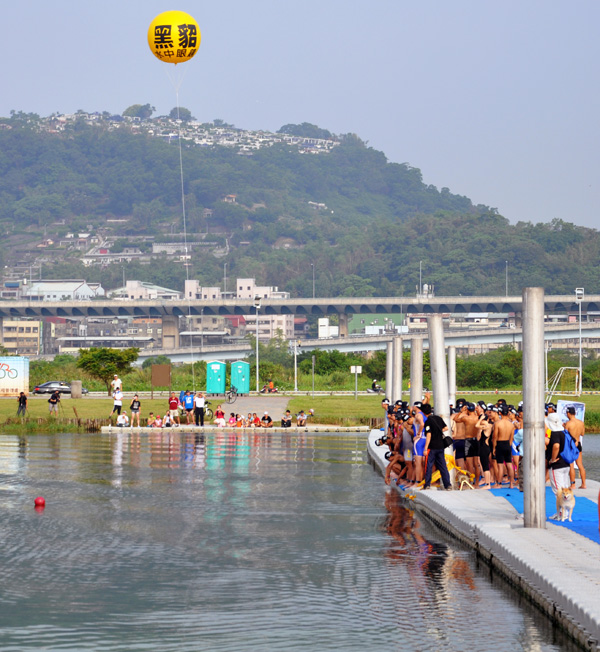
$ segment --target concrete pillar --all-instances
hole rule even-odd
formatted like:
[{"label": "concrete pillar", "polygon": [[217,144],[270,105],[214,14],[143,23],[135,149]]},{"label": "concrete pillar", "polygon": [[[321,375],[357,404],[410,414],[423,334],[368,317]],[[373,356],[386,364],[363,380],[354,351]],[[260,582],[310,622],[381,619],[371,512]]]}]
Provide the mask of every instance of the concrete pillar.
[{"label": "concrete pillar", "polygon": [[348,337],[348,315],[345,313],[339,313],[339,337]]},{"label": "concrete pillar", "polygon": [[393,375],[392,371],[393,367],[393,341],[389,341],[386,345],[386,383],[385,390],[386,396],[391,402],[393,395]]},{"label": "concrete pillar", "polygon": [[402,338],[396,335],[393,340],[393,387],[393,397],[389,398],[394,402],[397,400],[402,400],[402,361],[403,347]]},{"label": "concrete pillar", "polygon": [[71,398],[78,399],[82,398],[82,380],[71,380]]},{"label": "concrete pillar", "polygon": [[523,406],[524,424],[522,469],[524,482],[524,527],[546,528],[545,490],[544,400],[545,378],[544,335],[544,289],[539,287],[523,288]]},{"label": "concrete pillar", "polygon": [[423,340],[420,338],[412,338],[411,343],[410,372],[410,381],[411,385],[410,392],[410,403],[411,405],[421,400],[423,391]]},{"label": "concrete pillar", "polygon": [[448,346],[447,352],[448,364],[448,383],[449,401],[454,407],[456,400],[456,346]]},{"label": "concrete pillar", "polygon": [[435,409],[435,413],[443,419],[449,426],[449,403],[448,380],[444,339],[442,314],[433,314],[428,316],[428,330],[431,374],[432,378],[432,390]]},{"label": "concrete pillar", "polygon": [[176,349],[180,347],[179,328],[179,321],[177,316],[171,315],[164,315],[162,318],[162,346],[166,349]]}]

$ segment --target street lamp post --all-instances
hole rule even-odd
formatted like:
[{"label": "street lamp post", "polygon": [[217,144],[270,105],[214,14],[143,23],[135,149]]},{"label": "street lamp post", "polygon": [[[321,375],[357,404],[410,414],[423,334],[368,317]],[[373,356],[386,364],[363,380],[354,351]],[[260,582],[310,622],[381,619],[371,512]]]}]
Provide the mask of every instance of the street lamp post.
[{"label": "street lamp post", "polygon": [[223,298],[226,298],[227,288],[227,262],[225,262],[224,265],[224,283]]},{"label": "street lamp post", "polygon": [[294,339],[294,391],[298,393],[297,371],[297,353],[298,341]]},{"label": "street lamp post", "polygon": [[258,317],[261,304],[261,299],[259,295],[255,295],[254,300],[254,305],[256,312],[256,353],[255,351],[256,359],[256,388],[257,394],[259,391],[259,321]]},{"label": "street lamp post", "polygon": [[576,296],[576,301],[579,307],[579,363],[578,394],[581,395],[582,391],[582,303],[584,299],[584,288],[576,288],[575,292]]},{"label": "street lamp post", "polygon": [[508,297],[508,261],[505,261],[505,296]]},{"label": "street lamp post", "polygon": [[315,296],[315,268],[314,263],[311,263],[312,271],[312,297],[314,300]]}]

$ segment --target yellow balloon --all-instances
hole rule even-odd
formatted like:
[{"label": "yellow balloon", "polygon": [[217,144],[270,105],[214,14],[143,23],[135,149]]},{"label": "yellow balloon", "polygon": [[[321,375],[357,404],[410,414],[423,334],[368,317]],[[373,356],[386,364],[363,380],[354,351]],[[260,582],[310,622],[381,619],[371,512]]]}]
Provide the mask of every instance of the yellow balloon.
[{"label": "yellow balloon", "polygon": [[160,14],[151,22],[148,32],[148,44],[153,54],[162,61],[174,64],[182,63],[191,59],[195,55],[200,44],[201,36],[198,24],[193,17],[182,11],[168,11]]}]

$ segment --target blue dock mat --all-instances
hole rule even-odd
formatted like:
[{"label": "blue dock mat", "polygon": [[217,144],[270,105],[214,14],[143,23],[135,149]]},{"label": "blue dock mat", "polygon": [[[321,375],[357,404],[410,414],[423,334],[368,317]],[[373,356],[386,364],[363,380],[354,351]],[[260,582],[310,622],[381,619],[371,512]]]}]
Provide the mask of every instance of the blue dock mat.
[{"label": "blue dock mat", "polygon": [[[573,522],[565,521],[549,521],[552,523],[570,529],[587,538],[600,544],[599,525],[598,506],[593,500],[578,496],[575,491],[575,496],[576,502],[572,518]],[[521,515],[524,510],[524,494],[517,489],[490,489],[494,495],[505,498]],[[556,511],[556,499],[552,491],[551,487],[546,487],[546,515],[547,521]]]}]

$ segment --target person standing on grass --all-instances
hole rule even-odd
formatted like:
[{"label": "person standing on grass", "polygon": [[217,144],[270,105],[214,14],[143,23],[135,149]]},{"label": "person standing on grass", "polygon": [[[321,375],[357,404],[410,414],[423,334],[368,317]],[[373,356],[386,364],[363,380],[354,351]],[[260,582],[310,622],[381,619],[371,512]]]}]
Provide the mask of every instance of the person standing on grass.
[{"label": "person standing on grass", "polygon": [[182,402],[186,415],[187,425],[191,425],[193,421],[194,415],[194,410],[195,396],[189,391],[191,390],[186,390],[184,394]]},{"label": "person standing on grass", "polygon": [[23,391],[21,391],[18,400],[18,405],[17,416],[22,416],[23,418],[26,414],[28,401],[27,397]]},{"label": "person standing on grass", "polygon": [[114,391],[113,396],[113,409],[110,414],[109,417],[110,419],[116,411],[118,417],[121,414],[123,398],[123,394],[120,387]]},{"label": "person standing on grass", "polygon": [[53,412],[56,417],[58,414],[61,397],[60,399],[60,392],[56,389],[51,395],[48,401],[49,405],[49,412],[51,416]]},{"label": "person standing on grass", "polygon": [[179,400],[176,395],[175,392],[171,392],[171,394],[168,400],[169,409],[169,413],[170,417],[174,424],[180,425],[180,420],[178,408],[179,404]]},{"label": "person standing on grass", "polygon": [[197,428],[199,426],[204,427],[205,400],[203,393],[199,391],[194,398],[194,410],[195,424]]},{"label": "person standing on grass", "polygon": [[141,402],[139,399],[137,394],[135,394],[130,404],[131,416],[131,420],[130,424],[132,428],[134,425],[134,421],[137,421],[137,426],[140,427],[140,414]]}]

